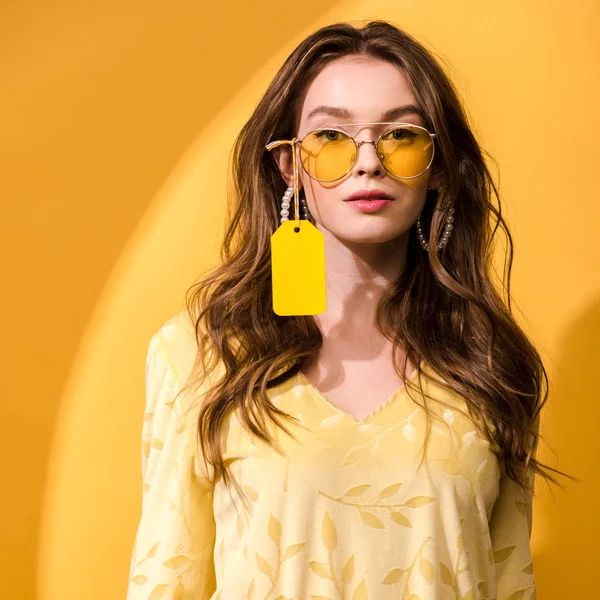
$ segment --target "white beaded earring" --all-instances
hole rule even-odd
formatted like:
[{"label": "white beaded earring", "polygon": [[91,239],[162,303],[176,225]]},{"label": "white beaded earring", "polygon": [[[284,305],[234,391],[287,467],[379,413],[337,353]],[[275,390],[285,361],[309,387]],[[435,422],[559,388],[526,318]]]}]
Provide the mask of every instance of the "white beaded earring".
[{"label": "white beaded earring", "polygon": [[[288,220],[289,217],[290,201],[293,196],[293,186],[287,187],[287,189],[282,198],[280,216],[281,214],[280,222],[282,223]],[[300,197],[300,219],[309,220],[312,218],[305,199],[304,197]]]},{"label": "white beaded earring", "polygon": [[[453,227],[455,209],[452,206],[449,211],[449,214],[446,219],[446,223],[442,238],[437,245],[437,249],[440,250],[446,246],[451,235]],[[424,250],[428,251],[429,245],[424,236],[421,221],[421,212],[417,219],[416,227],[418,240]],[[442,194],[443,187],[439,185],[438,194]],[[428,186],[427,191],[431,190]]]}]

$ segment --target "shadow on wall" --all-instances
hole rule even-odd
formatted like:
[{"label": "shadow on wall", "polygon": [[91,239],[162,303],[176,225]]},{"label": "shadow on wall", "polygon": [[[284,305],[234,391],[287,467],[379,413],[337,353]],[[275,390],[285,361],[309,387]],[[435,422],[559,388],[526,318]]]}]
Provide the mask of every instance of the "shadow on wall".
[{"label": "shadow on wall", "polygon": [[600,537],[600,520],[596,517],[600,486],[597,467],[600,462],[600,446],[597,442],[600,419],[600,404],[597,399],[600,386],[600,371],[597,366],[600,353],[600,301],[597,300],[566,329],[561,344],[561,350],[557,358],[560,369],[547,364],[551,385],[550,394],[543,419],[546,425],[542,433],[547,439],[550,449],[541,440],[539,447],[541,459],[554,467],[580,478],[582,482],[572,482],[559,476],[559,480],[565,487],[565,491],[552,485],[551,491],[538,476],[536,483],[535,515],[541,521],[533,526],[541,531],[541,539],[534,557],[534,565],[540,598],[556,599],[571,598],[590,598],[597,586],[596,573],[591,569],[581,568],[574,577],[573,565],[584,565],[596,554],[597,542]]}]

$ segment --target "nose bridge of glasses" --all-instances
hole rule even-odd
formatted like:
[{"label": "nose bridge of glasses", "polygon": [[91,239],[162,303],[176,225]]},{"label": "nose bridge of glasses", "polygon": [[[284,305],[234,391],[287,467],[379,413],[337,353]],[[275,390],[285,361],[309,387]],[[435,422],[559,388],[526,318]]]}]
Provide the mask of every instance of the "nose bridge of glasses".
[{"label": "nose bridge of glasses", "polygon": [[361,140],[363,141],[358,141],[356,142],[358,150],[359,148],[360,150],[361,145],[366,144],[372,144],[377,150],[377,140]]},{"label": "nose bridge of glasses", "polygon": [[359,159],[359,155],[360,147],[364,144],[371,144],[373,147],[376,155],[378,159],[382,159],[381,158],[378,148],[377,139],[371,140],[366,139],[359,141],[355,140],[356,146],[356,152],[355,163]]}]

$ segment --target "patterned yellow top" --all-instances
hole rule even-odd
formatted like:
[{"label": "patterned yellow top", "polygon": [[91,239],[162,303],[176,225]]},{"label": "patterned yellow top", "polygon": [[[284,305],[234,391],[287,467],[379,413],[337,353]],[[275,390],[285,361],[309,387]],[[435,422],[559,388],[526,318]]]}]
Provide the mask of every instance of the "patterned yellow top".
[{"label": "patterned yellow top", "polygon": [[531,600],[537,596],[530,548],[531,506],[521,488],[508,476],[485,440],[476,434],[472,421],[459,411],[467,411],[464,400],[423,378],[424,391],[450,406],[428,401],[428,406],[445,420],[450,430],[434,418],[425,463],[418,469],[426,424],[424,411],[401,388],[361,421],[333,406],[301,373],[268,391],[272,403],[298,418],[298,423],[284,421],[298,439],[294,440],[272,424],[271,428],[282,450],[281,454],[244,430],[235,415],[229,418],[224,457],[250,500],[248,511],[233,487],[234,502],[219,478],[213,486],[203,460],[196,454],[194,430],[199,409],[184,411],[185,395],[173,400],[190,372],[197,347],[185,310],[167,321],[153,336],[148,347],[146,371],[146,403],[142,439],[143,497],[141,515],[131,558],[127,600],[155,599],[202,600],[339,600]]}]

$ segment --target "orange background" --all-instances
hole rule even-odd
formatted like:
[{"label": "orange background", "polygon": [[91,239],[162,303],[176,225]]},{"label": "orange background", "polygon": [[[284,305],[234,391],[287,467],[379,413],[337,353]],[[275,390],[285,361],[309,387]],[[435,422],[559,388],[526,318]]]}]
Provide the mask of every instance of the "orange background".
[{"label": "orange background", "polygon": [[600,278],[597,241],[600,207],[597,178],[600,98],[598,74],[600,6],[595,0],[504,2],[376,1],[324,3],[308,0],[296,5],[269,2],[205,3],[186,1],[5,0],[0,6],[0,186],[3,205],[0,239],[4,281],[1,360],[5,369],[0,450],[5,483],[0,498],[3,598],[58,600],[123,598],[141,498],[140,440],[144,398],[144,359],[150,335],[170,316],[184,308],[184,292],[205,269],[215,263],[223,220],[229,154],[233,140],[284,59],[307,34],[323,25],[342,20],[388,19],[415,35],[445,61],[463,96],[482,145],[499,161],[502,201],[516,246],[512,288],[517,318],[541,349],[551,378],[551,396],[543,418],[539,458],[585,481],[550,490],[538,478],[532,544],[539,596],[545,600],[586,597],[596,588],[598,473]]}]

